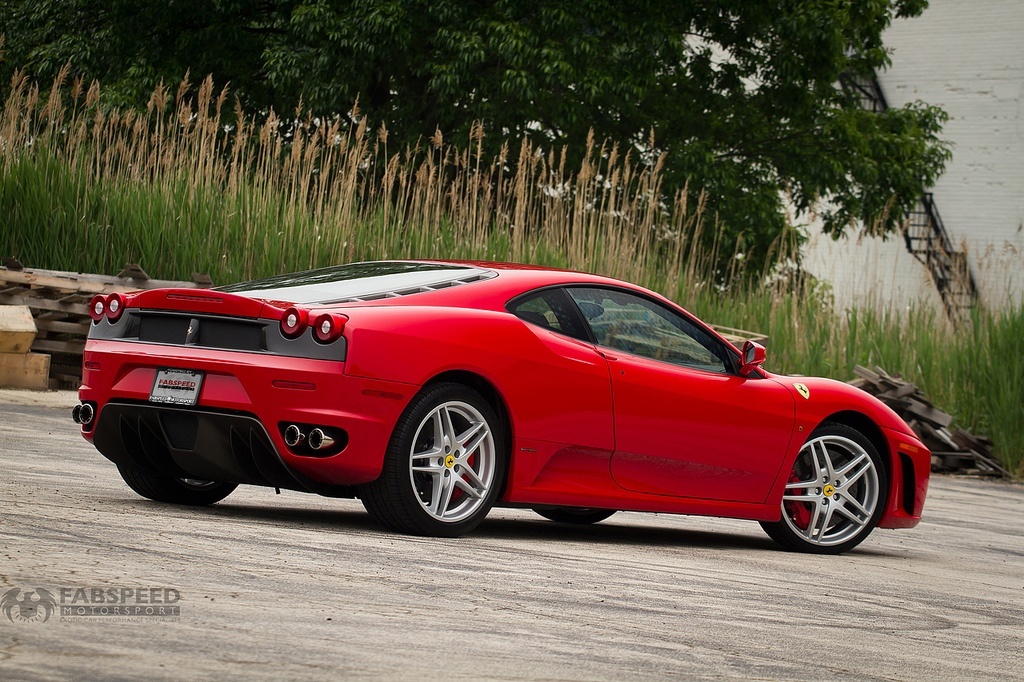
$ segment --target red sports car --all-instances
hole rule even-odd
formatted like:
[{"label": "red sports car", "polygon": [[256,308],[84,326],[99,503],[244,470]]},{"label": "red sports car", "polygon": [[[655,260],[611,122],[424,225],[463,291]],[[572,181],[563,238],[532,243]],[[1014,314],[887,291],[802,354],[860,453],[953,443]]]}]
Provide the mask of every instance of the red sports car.
[{"label": "red sports car", "polygon": [[589,274],[507,264],[394,261],[349,264],[206,290],[168,289],[95,297],[75,422],[136,493],[161,502],[202,505],[220,501],[241,483],[360,499],[374,520],[398,532],[453,537],[477,527],[493,505],[527,507],[558,523],[594,523],[621,509],[754,519],[785,548],[818,553],[840,553],[860,543],[876,527],[913,527],[919,522],[929,479],[930,453],[896,414],[868,394],[833,380],[777,376],[763,370],[764,348],[748,341],[740,351],[709,327],[667,299],[632,284]]}]

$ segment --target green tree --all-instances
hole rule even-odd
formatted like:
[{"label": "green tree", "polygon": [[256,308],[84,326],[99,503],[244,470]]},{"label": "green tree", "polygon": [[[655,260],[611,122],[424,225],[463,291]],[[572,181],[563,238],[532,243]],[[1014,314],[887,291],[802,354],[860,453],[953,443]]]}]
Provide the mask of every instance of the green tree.
[{"label": "green tree", "polygon": [[881,35],[894,18],[917,16],[928,6],[925,0],[630,0],[350,0],[169,0],[161,4],[114,0],[2,0],[0,22],[8,38],[4,77],[19,66],[44,83],[66,62],[90,78],[100,79],[112,101],[142,105],[157,82],[176,83],[186,70],[227,82],[249,108],[327,114],[349,111],[356,99],[372,127],[386,126],[393,149],[420,141],[440,130],[449,139],[468,139],[475,121],[483,121],[488,151],[524,135],[547,147],[564,145],[581,154],[587,134],[637,147],[637,153],[667,152],[665,194],[685,186],[706,193],[709,208],[723,227],[726,251],[735,245],[762,259],[775,238],[787,232],[786,203],[801,211],[816,207],[828,233],[840,235],[854,224],[881,235],[896,230],[915,201],[942,171],[950,152],[939,138],[943,111],[922,102],[876,114],[862,109],[856,96],[837,86],[840,76],[868,77],[889,64]]}]

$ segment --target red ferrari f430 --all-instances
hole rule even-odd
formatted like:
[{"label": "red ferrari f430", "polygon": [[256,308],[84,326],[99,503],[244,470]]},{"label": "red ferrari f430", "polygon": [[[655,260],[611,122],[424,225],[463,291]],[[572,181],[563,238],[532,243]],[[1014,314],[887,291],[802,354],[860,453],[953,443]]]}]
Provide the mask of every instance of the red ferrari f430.
[{"label": "red ferrari f430", "polygon": [[96,297],[91,304],[93,321],[84,353],[83,382],[73,416],[85,438],[114,464],[131,490],[155,501],[195,505],[215,504],[242,483],[359,499],[376,522],[402,533],[453,537],[474,529],[494,505],[531,508],[553,522],[591,524],[623,510],[731,517],[758,521],[770,536],[787,549],[821,553],[841,553],[863,541],[874,528],[910,528],[919,522],[928,484],[930,453],[897,414],[866,393],[834,380],[774,375],[764,370],[765,348],[749,341],[740,350],[691,314],[661,296],[631,284],[595,275],[507,264],[390,261],[349,264],[206,290],[164,289]]}]

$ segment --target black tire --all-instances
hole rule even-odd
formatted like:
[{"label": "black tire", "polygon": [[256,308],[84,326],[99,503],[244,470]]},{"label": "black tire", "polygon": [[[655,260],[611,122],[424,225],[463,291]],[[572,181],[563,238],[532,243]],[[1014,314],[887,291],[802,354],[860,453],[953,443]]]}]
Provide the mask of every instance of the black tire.
[{"label": "black tire", "polygon": [[124,466],[118,465],[118,470],[122,478],[131,489],[140,495],[154,501],[177,504],[199,506],[211,505],[225,498],[237,488],[237,484],[211,481],[200,481],[192,479],[181,479]]},{"label": "black tire", "polygon": [[606,519],[615,514],[617,510],[586,508],[558,507],[560,508],[533,508],[534,512],[547,519],[559,523],[585,525],[597,523]]},{"label": "black tire", "polygon": [[760,522],[769,536],[788,550],[820,554],[841,554],[860,544],[873,530],[884,512],[888,494],[888,478],[884,461],[871,441],[855,429],[842,424],[824,423],[812,433],[800,451],[789,476],[782,502],[782,516],[778,522]]},{"label": "black tire", "polygon": [[[408,534],[439,537],[457,537],[470,531],[480,524],[497,499],[503,486],[507,458],[503,425],[487,401],[477,392],[461,384],[439,383],[424,388],[410,403],[397,422],[388,446],[381,477],[361,488],[360,495],[364,506],[374,520],[389,529]],[[435,443],[438,432],[441,437],[441,443]]]}]

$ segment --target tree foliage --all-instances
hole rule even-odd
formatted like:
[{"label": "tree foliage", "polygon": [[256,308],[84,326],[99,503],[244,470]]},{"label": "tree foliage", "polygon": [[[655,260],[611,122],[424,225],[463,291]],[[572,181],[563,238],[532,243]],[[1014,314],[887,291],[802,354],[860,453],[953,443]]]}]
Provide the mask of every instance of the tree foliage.
[{"label": "tree foliage", "polygon": [[168,0],[159,4],[116,0],[2,0],[0,18],[7,41],[3,77],[20,67],[43,83],[68,62],[87,77],[99,79],[110,101],[143,105],[157,82],[176,83],[187,70],[227,82],[248,108],[328,114],[349,111],[356,100],[373,128],[386,127],[389,144],[396,150],[442,132],[447,139],[468,139],[476,121],[483,122],[489,151],[520,137],[582,153],[588,133],[635,147],[639,155],[666,152],[666,194],[683,187],[704,193],[730,244],[762,257],[771,242],[788,229],[787,206],[818,212],[827,231],[837,236],[855,224],[882,235],[897,228],[918,197],[939,176],[950,153],[938,137],[944,118],[942,110],[920,103],[875,114],[862,108],[856,95],[838,86],[840,76],[868,77],[890,63],[881,36],[894,17],[914,17],[926,8],[926,0],[630,0],[349,0]]}]

